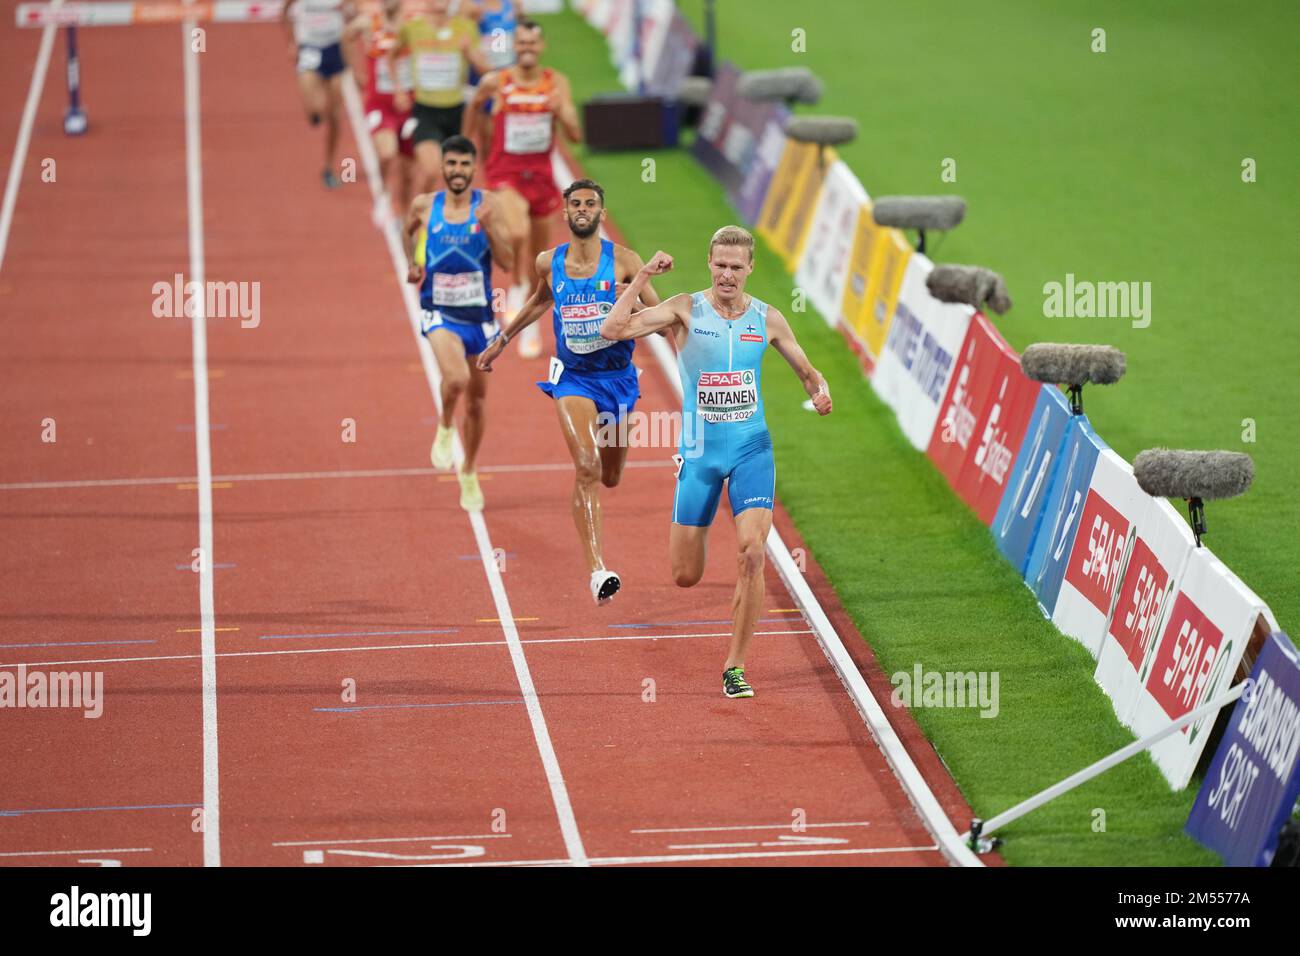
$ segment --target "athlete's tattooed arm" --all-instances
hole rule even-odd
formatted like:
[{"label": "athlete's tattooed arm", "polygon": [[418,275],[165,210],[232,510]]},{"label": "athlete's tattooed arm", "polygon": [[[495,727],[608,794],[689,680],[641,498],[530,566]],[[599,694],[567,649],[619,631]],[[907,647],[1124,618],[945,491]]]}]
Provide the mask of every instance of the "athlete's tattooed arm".
[{"label": "athlete's tattooed arm", "polygon": [[787,320],[774,306],[768,306],[766,325],[770,345],[778,351],[799,377],[806,392],[812,398],[814,409],[822,416],[831,413],[832,403],[828,387],[822,375],[813,367],[797,341]]},{"label": "athlete's tattooed arm", "polygon": [[[637,271],[631,282],[619,297],[600,329],[601,336],[606,339],[616,341],[643,337],[688,321],[692,298],[687,294],[679,294],[642,310],[633,312],[635,305],[646,296],[651,277],[664,274],[672,268],[672,257],[659,250],[651,260]],[[647,294],[656,296],[651,289]]]}]

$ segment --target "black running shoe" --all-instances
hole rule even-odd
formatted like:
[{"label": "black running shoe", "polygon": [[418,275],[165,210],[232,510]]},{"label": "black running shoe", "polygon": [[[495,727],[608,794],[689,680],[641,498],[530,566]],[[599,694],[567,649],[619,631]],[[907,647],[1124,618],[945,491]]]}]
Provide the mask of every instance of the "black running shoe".
[{"label": "black running shoe", "polygon": [[723,691],[725,696],[729,698],[754,698],[754,692],[751,686],[744,680],[744,667],[737,666],[725,670],[723,674]]}]

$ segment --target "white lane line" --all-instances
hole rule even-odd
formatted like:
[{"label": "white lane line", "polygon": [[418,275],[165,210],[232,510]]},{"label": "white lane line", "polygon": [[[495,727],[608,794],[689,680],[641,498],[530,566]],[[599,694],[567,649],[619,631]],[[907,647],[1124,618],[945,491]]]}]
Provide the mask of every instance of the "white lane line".
[{"label": "white lane line", "polygon": [[[904,853],[938,852],[939,845],[919,846],[756,851],[748,852],[650,855],[646,856],[592,857],[587,860],[591,866],[703,862],[712,861],[851,855],[878,855]],[[569,862],[565,860],[529,860],[457,862],[422,864],[415,864],[422,868],[447,867],[524,866],[552,866]]]},{"label": "white lane line", "polygon": [[[199,526],[200,567],[199,582],[202,676],[203,769],[203,857],[205,866],[220,866],[220,823],[216,682],[216,648],[213,563],[212,485],[205,301],[202,296],[195,296],[192,323],[192,357],[194,388]],[[189,232],[190,278],[200,289],[205,287],[205,265],[199,103],[199,62],[190,40],[196,22],[191,19],[184,21],[180,32],[183,43],[187,174],[187,201]]]},{"label": "white lane line", "polygon": [[[58,29],[54,23],[47,23],[42,34],[7,178],[3,204],[0,208],[0,268],[2,270],[22,175],[35,118],[39,105],[52,52]],[[51,13],[62,6],[64,0],[52,0],[50,7]]]},{"label": "white lane line", "polygon": [[512,834],[493,834],[438,836],[428,836],[405,838],[387,838],[345,839],[341,840],[331,839],[308,841],[294,841],[274,842],[271,846],[280,847],[297,847],[301,846],[324,847],[347,845],[416,842],[455,840],[511,838]]},{"label": "white lane line", "polygon": [[10,858],[17,857],[38,857],[64,855],[99,854],[112,853],[142,853],[153,852],[152,848],[113,848],[111,849],[74,850],[40,851],[5,852],[0,853],[0,857]]},{"label": "white lane line", "polygon": [[[240,658],[285,655],[473,647],[509,645],[507,640],[488,640],[459,642],[400,644],[370,646],[303,648],[257,651],[218,652],[216,658]],[[589,637],[522,639],[523,644],[595,643],[597,642],[687,639],[730,637],[730,632],[643,635],[636,634]],[[201,659],[203,654],[182,654],[118,658],[30,662],[0,663],[0,668],[24,666],[29,668],[86,664],[133,663],[153,661],[168,661]],[[773,636],[811,634],[811,629],[755,632],[755,636]]]},{"label": "white lane line", "polygon": [[[430,467],[358,470],[218,475],[211,476],[214,482],[247,482],[439,476],[447,474]],[[197,476],[175,476],[170,477],[72,480],[0,483],[0,491],[31,490],[46,490],[190,484],[197,481]],[[570,463],[558,463],[479,465],[479,473],[503,474],[572,471],[574,465]],[[628,461],[624,468],[666,468],[672,465],[671,458],[661,460],[644,460]]]},{"label": "white lane line", "polygon": [[[722,832],[756,830],[771,830],[795,832],[794,827],[789,823],[777,825],[751,825],[700,827],[666,828],[632,829],[629,833],[642,834],[709,832]],[[824,828],[859,827],[873,826],[872,822],[866,821],[857,822],[829,823],[810,823],[802,824],[800,829]]]},{"label": "white lane line", "polygon": [[[573,865],[587,866],[587,855],[526,659],[482,513],[470,513],[469,517],[496,608],[545,772],[568,856]],[[430,348],[420,332],[420,312],[413,288],[406,280],[406,257],[394,228],[384,228],[382,232],[407,311],[409,323],[435,405],[441,409],[440,374]],[[376,202],[387,202],[378,167],[378,162],[362,113],[356,87],[349,76],[344,76],[343,95],[354,137],[361,153],[372,195]],[[455,459],[459,468],[463,453],[458,434],[455,441]]]}]

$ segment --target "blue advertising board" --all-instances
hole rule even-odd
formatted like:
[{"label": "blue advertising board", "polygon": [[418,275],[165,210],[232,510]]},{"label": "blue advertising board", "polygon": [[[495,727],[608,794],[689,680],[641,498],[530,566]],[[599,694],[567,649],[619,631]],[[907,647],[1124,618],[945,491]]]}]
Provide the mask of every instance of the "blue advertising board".
[{"label": "blue advertising board", "polygon": [[[1061,448],[1070,418],[1070,406],[1063,393],[1055,386],[1044,386],[1040,391],[1020,448],[1015,453],[1015,463],[991,527],[998,549],[1017,570],[1023,574],[1035,532],[1042,516],[1053,476],[1059,463]],[[893,328],[898,328],[900,319],[896,317]],[[899,317],[903,313],[900,302]]]},{"label": "blue advertising board", "polygon": [[1291,815],[1300,791],[1300,768],[1297,764],[1297,751],[1300,747],[1300,658],[1289,637],[1279,632],[1268,636],[1251,672],[1249,688],[1237,702],[1186,824],[1186,832],[1233,866],[1270,866],[1276,850],[1280,828]]},{"label": "blue advertising board", "polygon": [[1085,416],[1076,416],[1069,419],[1062,444],[1059,463],[1054,472],[1040,519],[1023,573],[1025,581],[1038,597],[1039,604],[1046,616],[1052,616],[1098,457],[1102,450],[1109,447],[1095,432]]}]

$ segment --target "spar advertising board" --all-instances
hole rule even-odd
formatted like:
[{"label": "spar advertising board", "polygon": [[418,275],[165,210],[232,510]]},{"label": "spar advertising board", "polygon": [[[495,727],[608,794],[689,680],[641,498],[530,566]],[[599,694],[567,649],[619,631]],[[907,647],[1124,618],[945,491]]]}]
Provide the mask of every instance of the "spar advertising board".
[{"label": "spar advertising board", "polygon": [[1043,510],[1023,572],[1026,584],[1033,590],[1044,615],[1052,617],[1065,572],[1066,562],[1073,549],[1083,506],[1099,456],[1108,447],[1091,426],[1086,416],[1072,416],[1067,425],[1057,465],[1053,472]]},{"label": "spar advertising board", "polygon": [[1098,658],[1109,617],[1118,593],[1124,566],[1136,540],[1136,522],[1151,500],[1138,486],[1130,465],[1111,449],[1105,449],[1099,456],[1083,503],[1076,536],[1068,557],[1052,620],[1059,630],[1083,644],[1094,659]]},{"label": "spar advertising board", "polygon": [[857,219],[863,206],[868,202],[868,194],[844,162],[838,161],[828,169],[819,200],[795,275],[796,285],[831,327],[836,327],[843,318],[840,310]]},{"label": "spar advertising board", "polygon": [[[1023,575],[1031,544],[1044,510],[1051,478],[1058,463],[1066,428],[1071,416],[1069,402],[1056,386],[1043,386],[1040,391],[1021,446],[991,527],[997,547],[1012,565]],[[895,328],[902,320],[903,304],[900,300],[899,316],[895,318]]]},{"label": "spar advertising board", "polygon": [[739,188],[730,198],[746,224],[751,225],[757,224],[763,211],[770,187],[784,154],[787,141],[784,128],[790,112],[783,105],[773,104],[759,137],[758,144],[745,172]]},{"label": "spar advertising board", "polygon": [[912,256],[907,265],[895,313],[885,344],[870,380],[875,391],[895,412],[902,430],[914,447],[925,452],[933,433],[959,351],[964,343],[974,312],[969,306],[939,302],[929,292],[925,282],[934,266],[927,257],[918,253]]},{"label": "spar advertising board", "polygon": [[1300,742],[1300,657],[1290,639],[1281,632],[1268,636],[1251,672],[1248,688],[1236,704],[1185,827],[1188,834],[1223,857],[1225,863],[1234,866],[1271,866],[1282,825],[1290,816],[1300,791],[1300,762],[1296,761]]},{"label": "spar advertising board", "polygon": [[[1180,716],[1223,693],[1241,677],[1236,674],[1251,639],[1261,642],[1278,627],[1274,618],[1263,601],[1206,547],[1192,548],[1158,641],[1139,675],[1141,685],[1130,725],[1137,736],[1146,736]],[[1174,789],[1182,789],[1190,780],[1215,720],[1210,714],[1151,747],[1151,755]]]},{"label": "spar advertising board", "polygon": [[1155,649],[1157,637],[1162,631],[1188,557],[1195,544],[1189,524],[1165,498],[1150,498],[1136,521],[1136,536],[1125,558],[1118,596],[1107,623],[1094,678],[1111,699],[1116,716],[1126,725],[1131,723],[1141,685],[1139,675],[1148,666]]},{"label": "spar advertising board", "polygon": [[1020,368],[1019,359],[984,315],[977,312],[971,321],[944,404],[944,410],[930,438],[927,453],[957,493],[988,526],[993,521],[1042,385],[1026,378]]}]

